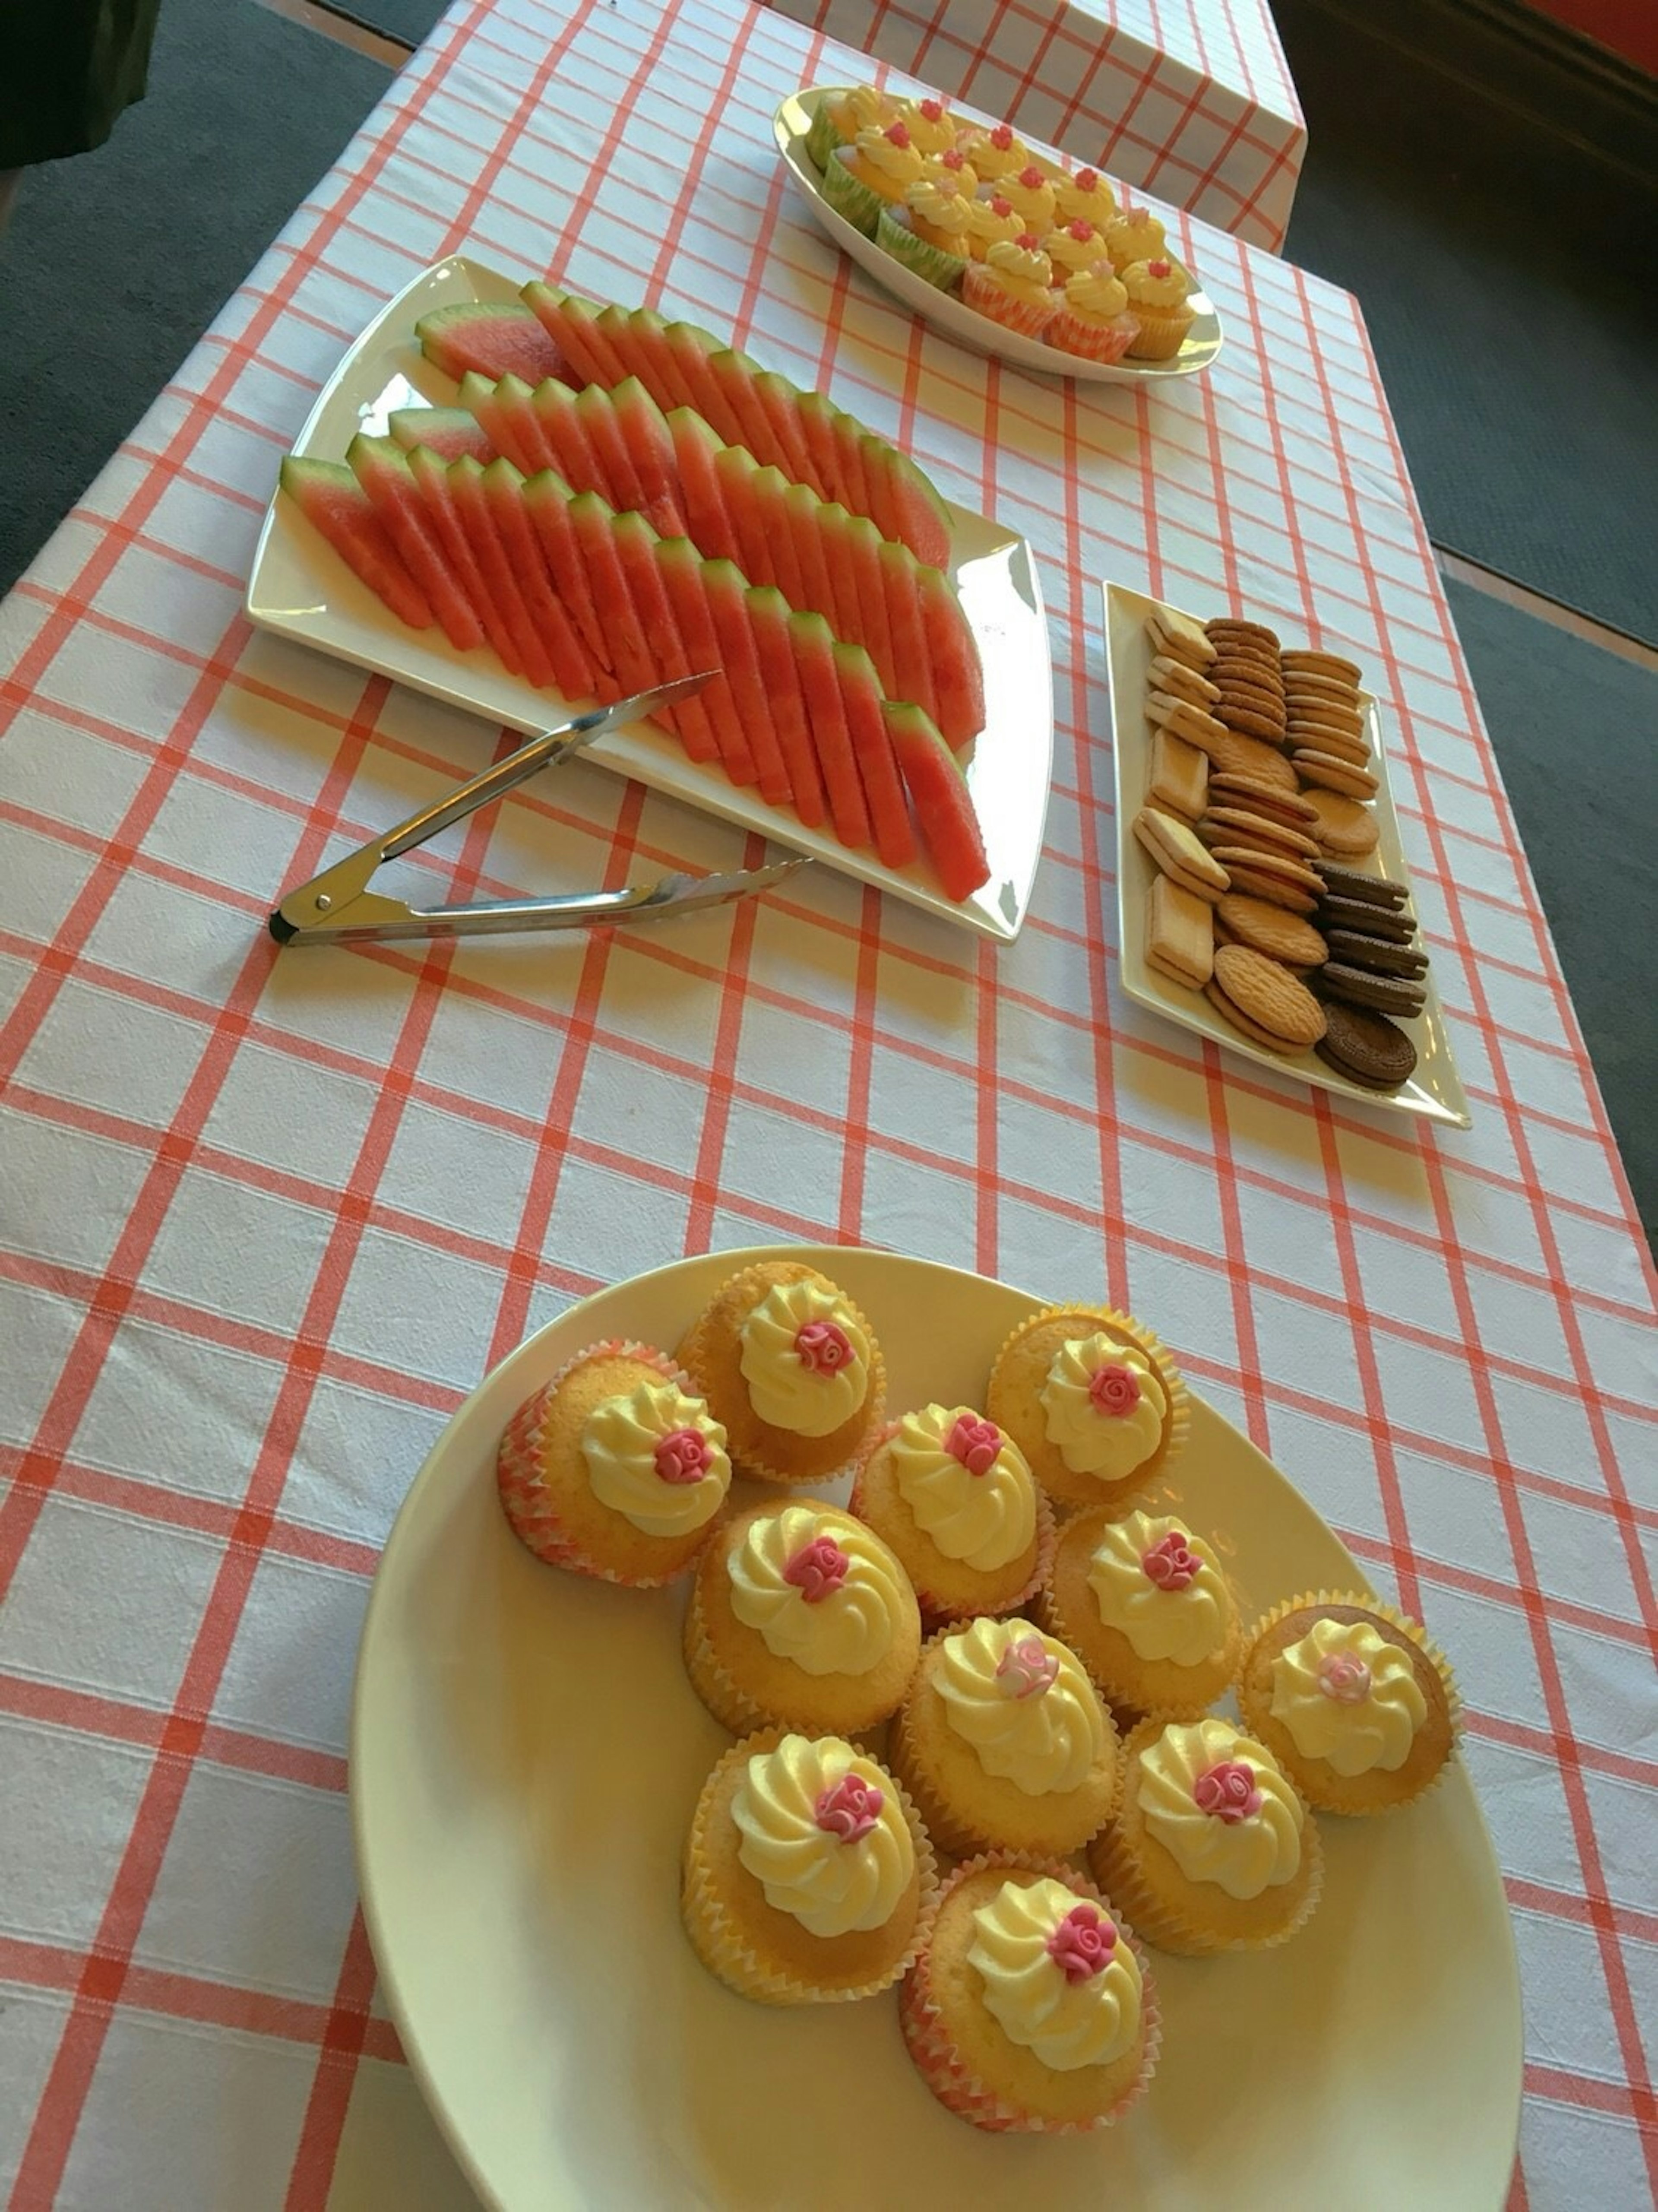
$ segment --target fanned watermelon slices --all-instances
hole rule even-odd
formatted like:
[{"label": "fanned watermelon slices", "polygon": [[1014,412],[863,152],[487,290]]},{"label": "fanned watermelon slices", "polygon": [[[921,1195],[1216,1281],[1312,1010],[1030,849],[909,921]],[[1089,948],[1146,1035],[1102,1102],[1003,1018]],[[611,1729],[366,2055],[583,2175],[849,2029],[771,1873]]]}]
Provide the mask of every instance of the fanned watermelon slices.
[{"label": "fanned watermelon slices", "polygon": [[464,302],[433,310],[417,321],[415,332],[428,360],[458,382],[470,370],[493,380],[512,373],[531,385],[568,374],[562,353],[529,307],[518,303]]},{"label": "fanned watermelon slices", "polygon": [[432,609],[368,498],[347,466],[289,455],[283,459],[279,474],[282,489],[365,585],[410,627],[422,630],[434,625]]}]

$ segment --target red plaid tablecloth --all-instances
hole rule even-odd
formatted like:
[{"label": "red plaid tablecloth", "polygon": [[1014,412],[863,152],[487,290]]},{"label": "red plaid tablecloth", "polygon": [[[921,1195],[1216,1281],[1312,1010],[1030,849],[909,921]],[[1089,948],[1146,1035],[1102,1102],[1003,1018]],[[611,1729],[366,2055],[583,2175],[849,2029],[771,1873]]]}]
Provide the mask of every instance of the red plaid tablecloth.
[{"label": "red plaid tablecloth", "polygon": [[[1034,381],[954,349],[853,274],[788,198],[767,128],[780,96],[849,59],[779,15],[720,0],[550,9],[465,1],[410,67],[0,611],[0,2194],[122,2211],[465,2202],[384,2015],[355,1900],[344,1791],[347,1697],[367,1583],[398,1502],[446,1417],[491,1362],[577,1295],[691,1249],[781,1237],[865,1239],[1138,1311],[1458,1660],[1471,1713],[1468,1755],[1505,1870],[1527,1993],[1527,2099],[1515,2203],[1643,2203],[1658,2153],[1650,2067],[1658,1981],[1652,1875],[1653,1286],[1606,1117],[1486,740],[1353,301],[1217,230],[1175,222],[1230,329],[1214,374],[1158,392]],[[478,766],[499,734],[346,666],[249,634],[239,602],[276,461],[353,333],[420,266],[454,250],[701,317],[908,444],[948,494],[1029,533],[1050,606],[1058,734],[1048,851],[1025,934],[1001,952],[834,875],[654,934],[278,956],[262,927],[272,894]],[[1406,839],[1477,1126],[1442,1135],[1252,1068],[1127,1004],[1115,981],[1112,821],[1097,579],[1108,575],[1200,608],[1229,605],[1358,658],[1393,718]],[[501,895],[741,860],[743,835],[580,763],[428,848],[428,885]]]},{"label": "red plaid tablecloth", "polygon": [[1274,252],[1283,244],[1307,143],[1304,120],[1266,0],[772,0],[794,20],[913,75],[951,97],[1015,124],[1023,136],[1046,143]]}]

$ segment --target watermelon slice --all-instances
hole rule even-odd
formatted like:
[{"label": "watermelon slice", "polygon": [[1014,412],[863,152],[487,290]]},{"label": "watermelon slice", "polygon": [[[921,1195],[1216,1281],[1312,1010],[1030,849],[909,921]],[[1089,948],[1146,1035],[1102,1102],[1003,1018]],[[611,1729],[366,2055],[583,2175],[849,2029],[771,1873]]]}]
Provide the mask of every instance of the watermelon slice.
[{"label": "watermelon slice", "polygon": [[666,325],[664,335],[677,371],[691,395],[690,403],[725,443],[744,442],[740,420],[728,404],[720,383],[710,368],[711,356],[724,349],[710,334],[695,325],[677,322]]},{"label": "watermelon slice", "polygon": [[350,469],[342,465],[288,455],[280,464],[281,488],[361,580],[406,624],[420,630],[434,626],[433,608],[399,554],[393,538]]},{"label": "watermelon slice", "polygon": [[845,504],[845,488],[834,426],[837,411],[823,395],[813,390],[799,393],[796,401],[797,416],[805,444],[810,470],[797,479],[810,483],[825,500],[840,500]]},{"label": "watermelon slice", "polygon": [[465,530],[449,480],[448,469],[462,464],[445,464],[426,448],[417,448],[406,458],[427,517],[456,584],[465,594],[493,650],[512,674],[523,675],[525,667],[516,644],[485,581],[468,532]]},{"label": "watermelon slice", "polygon": [[683,375],[667,337],[668,324],[659,313],[643,307],[629,311],[627,318],[634,335],[635,372],[665,414],[677,406],[695,404],[691,388]]},{"label": "watermelon slice", "polygon": [[465,408],[414,407],[393,410],[388,417],[388,428],[394,441],[406,452],[422,444],[446,462],[469,453],[486,463],[495,458],[496,449],[475,415]]},{"label": "watermelon slice", "polygon": [[[909,457],[883,441],[874,440],[885,475],[879,510],[869,508],[885,535],[908,545],[919,562],[947,573],[950,550],[950,528],[948,510],[931,481]],[[867,474],[872,459],[866,450],[864,456]]]},{"label": "watermelon slice", "polygon": [[455,507],[483,581],[514,644],[526,679],[537,689],[553,687],[555,680],[551,660],[535,628],[483,489],[483,466],[469,456],[448,465],[448,481]]},{"label": "watermelon slice", "polygon": [[653,659],[625,585],[615,538],[616,515],[595,494],[583,491],[568,501],[568,511],[586,570],[589,592],[594,605],[602,611],[613,668],[625,694],[650,689],[658,680]]},{"label": "watermelon slice", "polygon": [[531,404],[544,436],[553,454],[552,465],[574,491],[594,491],[614,507],[617,503],[603,460],[593,446],[577,404],[578,393],[557,380],[547,380],[531,396]]},{"label": "watermelon slice", "polygon": [[746,585],[738,569],[729,561],[704,562],[701,577],[720,649],[720,663],[730,684],[754,763],[756,782],[762,797],[773,804],[783,804],[792,799],[792,787],[761,678],[757,654],[746,603]]},{"label": "watermelon slice", "polygon": [[825,819],[825,799],[788,627],[790,608],[782,592],[770,586],[749,590],[746,602],[763,685],[783,759],[793,786],[793,804],[799,820],[809,828],[820,827]]},{"label": "watermelon slice", "polygon": [[760,372],[757,364],[735,349],[723,348],[710,356],[708,366],[738,428],[732,441],[745,447],[757,465],[764,465],[776,458],[776,444],[768,416],[756,391],[755,381]]},{"label": "watermelon slice", "polygon": [[414,580],[452,645],[464,652],[483,642],[484,629],[464,583],[457,581],[448,550],[432,522],[418,488],[410,458],[389,441],[357,434],[348,448],[347,465],[397,549],[402,566]]},{"label": "watermelon slice", "polygon": [[768,464],[778,466],[786,481],[811,482],[812,460],[797,407],[799,397],[787,380],[774,372],[756,368],[753,386],[767,420],[773,445]]},{"label": "watermelon slice", "polygon": [[[703,558],[689,539],[662,540],[655,548],[655,559],[689,658],[695,669],[720,669],[721,654],[702,581]],[[726,675],[720,673],[697,695],[704,704],[726,772],[734,784],[753,785],[757,774],[738,706]]]},{"label": "watermelon slice", "polygon": [[574,409],[610,487],[609,502],[616,512],[639,512],[644,503],[641,487],[619,433],[608,389],[591,385],[575,396]]},{"label": "watermelon slice", "polygon": [[917,704],[932,718],[935,713],[936,697],[920,616],[915,561],[904,547],[884,538],[878,547],[877,556],[884,586],[893,654],[893,677],[890,690],[898,699]]},{"label": "watermelon slice", "polygon": [[471,410],[493,441],[495,449],[510,459],[526,476],[559,463],[531,405],[531,387],[517,376],[507,375],[494,382],[471,371],[461,381],[459,396],[464,407]]},{"label": "watermelon slice", "polygon": [[990,879],[981,828],[961,769],[934,723],[914,705],[886,703],[882,713],[914,807],[916,823],[946,896],[960,902]]},{"label": "watermelon slice", "polygon": [[661,537],[684,535],[687,523],[678,488],[678,473],[673,441],[662,410],[637,376],[629,376],[610,394],[617,430],[639,482],[643,512]]},{"label": "watermelon slice", "polygon": [[626,310],[614,304],[605,304],[598,310],[594,325],[596,337],[620,366],[623,374],[618,382],[629,376],[636,376],[647,356],[634,330],[632,315]]},{"label": "watermelon slice", "polygon": [[752,492],[752,480],[758,471],[752,457],[745,447],[729,445],[720,447],[714,456],[714,467],[725,513],[730,519],[737,545],[732,556],[750,583],[760,585],[774,582],[774,563],[761,532],[758,509]]},{"label": "watermelon slice", "polygon": [[564,358],[558,346],[527,307],[519,303],[466,302],[433,310],[416,322],[416,334],[428,359],[458,382],[470,369],[494,380],[511,372],[533,386],[547,377],[565,374]]},{"label": "watermelon slice", "polygon": [[540,544],[553,588],[571,615],[592,662],[603,676],[615,666],[610,648],[588,584],[586,568],[568,512],[573,488],[553,471],[541,472],[525,485],[523,496],[528,517]]},{"label": "watermelon slice", "polygon": [[888,697],[903,697],[886,610],[885,592],[878,556],[882,538],[875,525],[866,516],[851,516],[846,529],[858,598],[859,626],[856,635],[870,653]]},{"label": "watermelon slice", "polygon": [[977,647],[961,605],[945,578],[937,569],[916,563],[915,574],[922,628],[937,700],[938,728],[953,750],[958,752],[984,727],[985,710],[982,671]]},{"label": "watermelon slice", "polygon": [[837,496],[846,509],[871,516],[882,528],[884,536],[897,535],[886,526],[883,515],[873,500],[871,483],[865,473],[862,448],[865,434],[857,420],[844,412],[836,412],[833,424],[841,487]]},{"label": "watermelon slice", "polygon": [[[613,526],[613,538],[621,570],[659,682],[715,666],[717,663],[691,661],[655,559],[659,540],[648,524],[636,512],[617,516]],[[720,758],[720,749],[704,702],[694,695],[659,712],[658,717],[674,729],[689,757],[700,764]]]},{"label": "watermelon slice", "polygon": [[578,386],[596,381],[606,386],[620,380],[627,372],[597,326],[598,310],[593,304],[536,281],[524,286],[521,298],[568,366],[544,372]]},{"label": "watermelon slice", "polygon": [[548,570],[525,502],[525,478],[509,460],[500,457],[484,468],[480,483],[511,572],[519,587],[531,624],[550,664],[555,684],[567,700],[619,696],[614,683],[597,669],[550,583]]},{"label": "watermelon slice", "polygon": [[863,630],[854,562],[847,526],[850,520],[846,509],[836,501],[818,507],[817,520],[833,604],[829,619],[838,638],[847,643],[863,644]]},{"label": "watermelon slice", "polygon": [[756,507],[759,535],[771,558],[771,574],[756,580],[774,583],[792,610],[811,605],[804,595],[804,583],[785,505],[788,482],[774,465],[754,471],[748,489]]},{"label": "watermelon slice", "polygon": [[797,604],[797,611],[818,613],[832,628],[835,619],[835,601],[826,564],[823,536],[819,525],[823,505],[805,484],[793,484],[786,487],[783,505],[801,578],[801,599]]},{"label": "watermelon slice", "polygon": [[848,732],[862,782],[878,856],[888,867],[903,867],[916,858],[916,848],[892,740],[883,715],[884,699],[879,678],[869,655],[861,648],[838,642],[831,648]]},{"label": "watermelon slice", "polygon": [[818,765],[835,835],[852,849],[867,848],[872,842],[871,824],[845,713],[829,625],[821,614],[795,612],[787,621],[802,691],[805,701]]},{"label": "watermelon slice", "polygon": [[690,408],[676,409],[666,419],[675,453],[682,502],[686,516],[687,533],[707,557],[735,557],[738,550],[738,537],[725,507],[714,460],[724,447],[721,441],[702,416]]}]

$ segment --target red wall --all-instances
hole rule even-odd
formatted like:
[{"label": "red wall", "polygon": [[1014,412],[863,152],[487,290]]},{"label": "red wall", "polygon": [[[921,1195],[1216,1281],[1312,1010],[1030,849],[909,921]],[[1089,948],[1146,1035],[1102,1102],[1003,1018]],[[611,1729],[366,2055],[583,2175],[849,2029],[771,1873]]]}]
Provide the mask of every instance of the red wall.
[{"label": "red wall", "polygon": [[1530,3],[1546,15],[1611,49],[1651,74],[1658,76],[1658,9],[1652,0],[1530,0]]}]

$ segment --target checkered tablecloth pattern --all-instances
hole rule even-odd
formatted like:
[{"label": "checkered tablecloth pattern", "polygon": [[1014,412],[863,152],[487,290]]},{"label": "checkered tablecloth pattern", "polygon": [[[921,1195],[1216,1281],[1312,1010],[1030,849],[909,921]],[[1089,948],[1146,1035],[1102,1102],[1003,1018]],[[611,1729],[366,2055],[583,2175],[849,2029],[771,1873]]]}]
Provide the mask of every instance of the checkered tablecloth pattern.
[{"label": "checkered tablecloth pattern", "polygon": [[[368,1581],[399,1498],[446,1416],[494,1360],[577,1295],[691,1250],[786,1237],[872,1241],[1139,1312],[1458,1661],[1470,1711],[1467,1755],[1503,1864],[1527,1989],[1528,2069],[1515,2205],[1644,2203],[1658,2153],[1650,2067],[1658,1990],[1653,1861],[1654,1288],[1606,1118],[1471,690],[1354,302],[1218,230],[1175,223],[1230,330],[1212,375],[1157,391],[1035,381],[951,346],[858,276],[790,199],[767,129],[777,99],[849,58],[775,13],[723,0],[462,3],[260,264],[0,611],[0,2196],[99,2212],[466,2202],[399,2053],[356,1909],[344,1790],[348,1690]],[[352,335],[420,266],[455,249],[703,319],[908,445],[948,495],[1026,531],[1040,561],[1054,642],[1057,743],[1048,849],[1028,929],[1001,951],[830,873],[659,933],[278,955],[262,927],[272,895],[479,766],[502,734],[246,627],[239,601],[276,463]],[[1477,1122],[1438,1134],[1254,1068],[1127,1003],[1115,983],[1113,823],[1097,579],[1107,575],[1202,610],[1230,606],[1357,656],[1384,701],[1419,906]],[[732,865],[756,849],[740,832],[579,763],[410,860],[436,896],[622,883],[635,868]]]},{"label": "checkered tablecloth pattern", "polygon": [[1306,144],[1305,125],[1266,0],[772,0],[794,20],[920,79],[948,96],[1015,125],[1023,136],[1048,143],[1257,245],[1278,251],[1286,232]]}]

